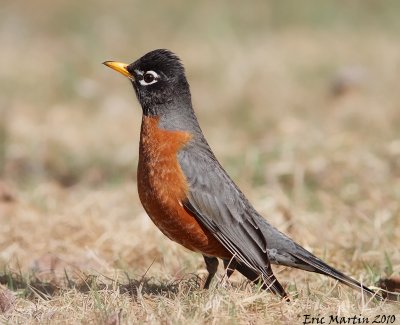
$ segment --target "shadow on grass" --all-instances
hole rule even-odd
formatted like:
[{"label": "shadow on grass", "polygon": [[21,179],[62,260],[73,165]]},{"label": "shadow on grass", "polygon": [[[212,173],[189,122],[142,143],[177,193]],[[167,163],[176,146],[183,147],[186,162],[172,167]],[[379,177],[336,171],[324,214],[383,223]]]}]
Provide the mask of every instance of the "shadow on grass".
[{"label": "shadow on grass", "polygon": [[65,272],[64,277],[48,280],[42,279],[34,273],[26,275],[16,272],[5,270],[0,275],[0,284],[7,286],[11,290],[17,292],[19,296],[28,299],[35,299],[39,298],[48,300],[69,290],[76,290],[83,293],[112,290],[117,290],[122,294],[128,294],[134,298],[136,298],[140,295],[160,296],[171,297],[182,291],[198,290],[200,287],[200,278],[193,274],[186,278],[174,280],[161,280],[143,276],[139,279],[133,279],[125,272],[126,281],[122,282],[112,279],[103,275],[81,275],[79,279],[73,279]]}]

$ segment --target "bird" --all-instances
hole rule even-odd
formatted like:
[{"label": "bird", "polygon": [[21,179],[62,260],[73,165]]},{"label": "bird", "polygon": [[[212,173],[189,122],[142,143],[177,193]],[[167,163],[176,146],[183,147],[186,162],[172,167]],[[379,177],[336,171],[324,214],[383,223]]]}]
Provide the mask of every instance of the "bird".
[{"label": "bird", "polygon": [[271,264],[281,265],[326,275],[339,281],[370,296],[380,297],[377,293],[350,277],[330,266],[297,243],[269,223],[256,210],[218,161],[205,138],[193,108],[190,88],[182,61],[176,54],[166,49],[158,49],[149,52],[130,64],[107,60],[103,64],[125,76],[130,80],[142,109],[142,117],[139,146],[139,158],[137,172],[137,182],[139,198],[146,212],[153,222],[166,237],[190,250],[203,255],[208,274],[203,287],[207,290],[220,264],[218,259],[222,259],[228,278],[236,270],[263,289],[267,289],[286,300],[290,300],[289,296],[273,272]]}]

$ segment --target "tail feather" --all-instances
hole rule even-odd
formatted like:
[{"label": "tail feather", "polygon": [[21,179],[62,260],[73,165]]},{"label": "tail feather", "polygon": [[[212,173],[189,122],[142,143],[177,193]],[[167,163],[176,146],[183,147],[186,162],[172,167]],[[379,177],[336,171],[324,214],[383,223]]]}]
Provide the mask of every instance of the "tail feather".
[{"label": "tail feather", "polygon": [[347,285],[355,289],[362,289],[364,292],[381,300],[383,300],[383,298],[375,292],[354,279],[350,277],[328,265],[324,262],[309,252],[302,248],[303,247],[298,246],[299,250],[295,253],[289,252],[290,255],[297,260],[296,267],[301,269],[303,265],[305,270],[309,270],[310,266],[314,269],[313,272],[323,274],[331,277],[337,280],[342,283]]},{"label": "tail feather", "polygon": [[360,283],[354,279],[333,268],[285,235],[264,221],[259,223],[264,234],[269,240],[266,242],[269,244],[268,255],[272,264],[277,264],[296,268],[325,275],[333,278],[344,284],[357,290],[361,290],[365,293],[378,299],[383,300],[383,297]]},{"label": "tail feather", "polygon": [[[368,296],[372,296],[380,300],[384,300],[384,298],[375,292],[354,279],[328,265],[324,262],[300,246],[296,245],[298,249],[296,253],[289,252],[289,254],[295,261],[295,263],[291,263],[289,266],[329,276],[344,284],[357,290],[362,289]],[[236,263],[233,268],[239,272],[252,282],[257,283],[260,278],[260,274],[243,263]],[[261,288],[265,290],[268,289],[272,290],[276,293],[279,292],[282,296],[283,289],[278,281],[272,281],[272,289],[271,284],[264,282]],[[287,263],[283,262],[278,264],[284,265]],[[287,261],[287,257],[283,260]]]}]

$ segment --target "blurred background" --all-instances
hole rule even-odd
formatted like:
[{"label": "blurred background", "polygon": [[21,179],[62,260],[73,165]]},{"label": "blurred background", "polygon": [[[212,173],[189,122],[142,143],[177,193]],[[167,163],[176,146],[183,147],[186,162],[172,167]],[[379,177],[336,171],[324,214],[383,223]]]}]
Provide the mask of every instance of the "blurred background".
[{"label": "blurred background", "polygon": [[167,48],[177,53],[184,62],[191,87],[195,109],[208,141],[229,173],[267,219],[314,252],[348,273],[362,275],[371,284],[380,276],[400,272],[400,257],[398,247],[400,240],[399,202],[400,194],[400,18],[400,2],[395,0],[313,1],[228,1],[93,1],[17,1],[2,2],[0,13],[0,267],[44,271],[59,264],[81,270],[125,270],[142,275],[154,260],[150,275],[162,274],[176,277],[203,267],[201,257],[188,253],[162,236],[144,213],[136,193],[136,169],[141,111],[129,82],[100,63],[106,60],[116,60],[129,63],[155,48]]}]

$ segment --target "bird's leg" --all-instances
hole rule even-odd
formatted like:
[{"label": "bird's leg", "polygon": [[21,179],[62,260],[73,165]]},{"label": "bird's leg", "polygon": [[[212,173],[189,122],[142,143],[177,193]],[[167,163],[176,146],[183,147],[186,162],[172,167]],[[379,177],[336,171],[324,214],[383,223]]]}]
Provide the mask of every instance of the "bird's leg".
[{"label": "bird's leg", "polygon": [[238,263],[236,259],[233,256],[230,260],[226,259],[223,260],[225,271],[226,269],[226,275],[228,279],[229,279],[231,275],[232,275],[235,270]]},{"label": "bird's leg", "polygon": [[204,255],[203,255],[206,266],[208,273],[209,273],[204,285],[203,289],[208,289],[211,281],[217,271],[219,263],[217,258],[215,257],[211,257]]}]

